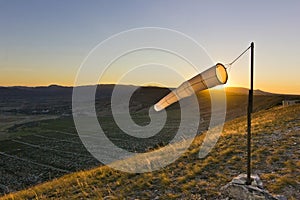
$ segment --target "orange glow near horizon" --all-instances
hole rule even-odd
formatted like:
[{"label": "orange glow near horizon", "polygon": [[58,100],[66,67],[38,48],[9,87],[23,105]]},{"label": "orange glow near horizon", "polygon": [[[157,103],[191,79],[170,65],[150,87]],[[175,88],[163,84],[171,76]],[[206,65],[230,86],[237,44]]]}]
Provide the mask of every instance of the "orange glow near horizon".
[{"label": "orange glow near horizon", "polygon": [[[1,76],[0,86],[7,87],[19,86],[32,87],[44,86],[57,85],[70,87],[74,86],[74,82],[73,80],[65,81],[61,81],[39,80],[35,80],[28,78],[24,80],[20,79],[16,81],[8,78],[4,79]],[[300,95],[300,93],[299,89],[296,84],[294,87],[292,85],[288,85],[284,88],[281,84],[280,87],[276,85],[266,84],[264,85],[262,84],[257,87],[254,87],[255,90],[261,90],[267,92],[281,94],[289,94]],[[233,84],[227,83],[223,86],[227,88],[232,87],[236,87],[249,88],[249,86],[244,84]],[[153,83],[146,83],[148,84],[143,84],[140,86],[147,86],[164,87],[159,84]],[[106,82],[101,82],[101,84],[115,84],[115,82],[111,81],[104,81]],[[128,83],[124,83],[127,85],[138,85],[140,84]],[[171,88],[175,88],[177,86],[170,86]]]},{"label": "orange glow near horizon", "polygon": [[[79,63],[78,59],[75,64],[70,61],[65,63],[65,66],[76,66],[74,67],[66,67],[59,70],[54,69],[50,66],[54,65],[57,66],[58,64],[50,62],[42,68],[36,66],[42,66],[43,63],[31,65],[28,67],[23,66],[16,60],[16,65],[12,65],[8,68],[3,68],[4,65],[0,66],[0,86],[26,86],[30,87],[54,85],[69,86],[74,86]],[[267,74],[261,66],[255,66],[255,76],[254,89],[258,89],[266,92],[282,94],[291,94],[300,95],[300,88],[299,81],[297,82],[293,81],[287,74],[279,81],[276,79],[273,80],[274,77],[280,77],[282,73],[288,73],[288,70],[282,72],[278,71],[272,72],[272,75]],[[238,87],[249,88],[248,71],[248,58],[246,55],[243,60],[236,64],[228,73],[229,78],[227,84],[226,82],[225,87]],[[124,70],[126,65],[130,66],[131,62],[121,62],[121,64],[113,67],[111,71],[107,71],[107,73],[101,81],[101,84],[116,84],[118,77],[119,69]],[[130,79],[126,82],[121,84],[149,86],[156,86],[161,87],[161,85],[156,83],[143,83],[143,79],[145,75],[141,74]],[[191,77],[195,74],[181,67],[185,65],[185,63],[175,59],[173,68],[174,67],[185,71],[185,79]],[[180,83],[174,81],[168,73],[167,80],[167,85],[172,88],[178,87]],[[257,58],[259,65],[263,66],[268,64],[259,61],[259,57]],[[145,72],[146,76],[153,76],[152,75]],[[164,71],[162,75],[166,74],[168,71]],[[296,76],[292,73],[293,78]],[[84,85],[90,84],[88,83]]]}]

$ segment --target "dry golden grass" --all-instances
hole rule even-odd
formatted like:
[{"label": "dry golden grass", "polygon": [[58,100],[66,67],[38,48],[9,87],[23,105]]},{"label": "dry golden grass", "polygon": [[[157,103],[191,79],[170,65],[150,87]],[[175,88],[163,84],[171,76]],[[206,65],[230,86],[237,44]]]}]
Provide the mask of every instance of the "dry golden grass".
[{"label": "dry golden grass", "polygon": [[[67,175],[55,180],[35,186],[26,190],[6,195],[0,199],[4,200],[11,199],[121,199],[125,198],[132,199],[151,199],[158,197],[161,199],[205,199],[215,199],[219,197],[219,190],[234,177],[246,171],[246,167],[245,163],[246,157],[246,118],[242,117],[237,119],[230,121],[225,124],[223,133],[217,144],[207,157],[203,159],[198,159],[198,151],[205,135],[197,136],[188,151],[172,164],[160,170],[149,173],[135,174],[120,172],[105,166],[99,167],[92,170],[75,173]],[[300,199],[300,160],[299,162],[300,154],[299,148],[300,140],[299,134],[300,128],[300,105],[295,106],[284,107],[277,107],[253,114],[253,172],[260,175],[265,186],[271,193],[284,195],[291,199]]]}]

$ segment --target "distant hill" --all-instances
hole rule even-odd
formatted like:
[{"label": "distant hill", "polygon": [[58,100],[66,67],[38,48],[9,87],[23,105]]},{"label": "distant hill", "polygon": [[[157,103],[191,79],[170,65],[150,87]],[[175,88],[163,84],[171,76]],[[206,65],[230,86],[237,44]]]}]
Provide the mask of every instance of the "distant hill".
[{"label": "distant hill", "polygon": [[[56,85],[51,85],[49,86],[42,86],[32,87],[18,86],[6,87],[0,86],[0,98],[4,96],[5,95],[6,97],[13,96],[23,96],[24,98],[28,96],[32,98],[38,95],[41,95],[42,97],[47,96],[52,96],[56,95],[62,97],[69,97],[72,93],[73,87],[69,87]],[[98,85],[97,88],[97,97],[109,96],[115,85],[111,84],[107,84],[105,85]],[[167,90],[166,88],[154,87],[149,86],[145,87],[136,86],[130,85],[118,85],[118,86],[123,88],[124,92],[125,91],[129,88],[135,87],[134,88],[148,89],[148,92],[158,92],[159,90],[163,91]],[[249,89],[240,87],[225,87],[225,91],[228,93],[233,93],[243,95],[248,95],[248,93]],[[254,95],[275,95],[275,94],[259,90],[254,90]],[[94,87],[95,86],[78,86],[84,88]]]},{"label": "distant hill", "polygon": [[[236,87],[226,87],[225,90],[228,93],[233,93],[243,95],[248,95],[249,91],[249,89],[248,88]],[[271,93],[260,90],[254,90],[253,93],[255,95],[276,95],[273,93]]]},{"label": "distant hill", "polygon": [[[42,95],[62,95],[60,94],[68,95],[72,93],[73,87],[69,87],[57,85],[50,85],[48,86],[27,87],[23,86],[16,86],[6,87],[0,86],[0,94],[3,95],[11,95],[16,96],[37,94]],[[248,94],[249,89],[240,87],[226,87],[225,90],[227,92],[239,94],[244,94],[242,95]],[[105,91],[111,91],[116,86],[112,84],[107,84],[105,85],[98,85],[98,90],[103,92],[105,92],[101,94],[106,94]],[[123,87],[125,91],[127,87],[142,88],[150,88],[155,90],[160,89],[164,90],[165,88],[147,86],[147,87],[142,86],[144,87],[129,85],[119,85],[119,87]],[[256,95],[273,95],[275,94],[259,90],[255,90],[254,93]],[[81,87],[94,87],[92,86],[78,86]]]},{"label": "distant hill", "polygon": [[[56,85],[49,85],[51,86],[31,87],[16,86],[14,87],[0,87],[0,113],[5,112],[25,114],[41,113],[46,110],[51,114],[71,114],[72,97],[73,87],[67,87]],[[130,111],[135,112],[146,111],[170,91],[169,89],[157,87],[141,87],[129,85],[117,85],[124,93],[132,88],[136,89],[131,99]],[[245,109],[247,102],[248,89],[235,87],[231,88],[225,88],[227,96],[227,105],[230,109],[230,113],[234,113],[239,115],[230,115],[230,119],[244,114]],[[281,100],[299,99],[299,96],[295,95],[284,95],[274,94],[258,90],[254,91],[255,110],[265,109],[281,104]],[[115,85],[107,84],[109,85],[98,85],[95,96],[98,110],[102,114],[107,114],[107,108],[110,104],[111,96]],[[208,110],[210,105],[210,96],[207,90],[198,93],[197,95],[199,100],[200,107]],[[80,86],[81,88],[88,89],[94,86]],[[168,109],[177,109],[177,103]],[[238,114],[234,108],[240,108]],[[103,105],[107,105],[104,108]]]}]

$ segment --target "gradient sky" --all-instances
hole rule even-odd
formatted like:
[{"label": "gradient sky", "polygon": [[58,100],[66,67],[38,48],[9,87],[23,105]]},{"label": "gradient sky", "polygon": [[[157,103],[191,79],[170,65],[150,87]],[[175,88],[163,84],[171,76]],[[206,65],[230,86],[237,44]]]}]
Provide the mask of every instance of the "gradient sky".
[{"label": "gradient sky", "polygon": [[[64,85],[73,85],[78,68],[83,60],[94,46],[112,35],[132,28],[153,26],[173,29],[184,33],[193,38],[205,48],[214,61],[228,63],[249,46],[251,41],[255,41],[255,88],[271,92],[282,93],[300,94],[300,20],[300,1],[261,1],[257,0],[249,1],[185,1],[169,0],[155,1],[151,0],[105,1],[53,0],[33,1],[0,0],[0,85],[4,86],[21,85],[31,86],[57,84]],[[232,67],[229,76],[229,86],[239,86],[248,87],[249,56],[245,56]],[[138,76],[131,83],[137,83],[142,76]]]}]

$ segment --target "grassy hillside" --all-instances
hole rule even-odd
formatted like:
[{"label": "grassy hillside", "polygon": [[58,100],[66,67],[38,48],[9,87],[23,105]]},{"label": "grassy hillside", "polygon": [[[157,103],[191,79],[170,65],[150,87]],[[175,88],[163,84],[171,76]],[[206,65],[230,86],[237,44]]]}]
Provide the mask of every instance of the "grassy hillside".
[{"label": "grassy hillside", "polygon": [[[242,117],[226,122],[223,133],[217,144],[207,157],[203,159],[198,158],[199,145],[201,144],[205,134],[198,136],[192,144],[189,150],[174,163],[160,170],[151,173],[135,174],[126,173],[114,170],[104,166],[89,170],[66,175],[58,179],[15,193],[6,195],[0,199],[108,199],[118,199],[122,198],[135,199],[155,199],[153,198],[166,199],[178,198],[187,199],[216,199],[220,197],[219,189],[227,183],[235,176],[246,171],[245,165],[246,145],[246,117]],[[286,196],[290,199],[300,199],[300,152],[299,148],[300,140],[300,105],[284,107],[279,106],[266,110],[257,112],[253,116],[253,172],[260,175],[265,186],[272,194],[282,194]]]},{"label": "grassy hillside", "polygon": [[[8,193],[24,189],[25,188],[60,177],[66,174],[82,170],[86,170],[101,165],[97,160],[90,155],[82,144],[77,132],[71,114],[70,98],[66,98],[70,93],[71,88],[66,88],[54,86],[44,88],[5,88],[9,90],[9,96],[1,95],[1,87],[0,91],[0,186],[0,194]],[[111,112],[110,97],[114,85],[101,85],[98,89],[98,95],[96,95],[96,106],[99,122],[109,138],[113,142],[118,146],[133,152],[143,152],[163,146],[169,142],[176,132],[180,119],[180,108],[177,102],[167,109],[168,117],[167,122],[161,132],[153,137],[145,139],[136,138],[124,133],[116,124]],[[148,115],[149,107],[153,106],[159,99],[169,92],[167,88],[149,87],[141,87],[136,90],[131,98],[129,107],[132,118],[138,125],[145,125],[151,121]],[[239,88],[226,88],[227,100],[227,106],[226,121],[245,115],[247,106],[247,89]],[[280,104],[283,99],[299,99],[299,96],[264,94],[266,95],[254,95],[254,111],[265,110]],[[197,133],[202,134],[208,127],[211,115],[211,107],[210,92],[204,91],[198,94],[201,117],[201,122]],[[132,86],[121,86],[125,92]],[[189,98],[184,100],[189,107]],[[50,112],[39,114],[45,109]],[[22,96],[17,92],[22,89]],[[220,89],[214,92],[219,94]],[[30,96],[37,97],[31,100]],[[17,103],[20,107],[15,107]],[[32,112],[37,110],[37,114]]]}]

